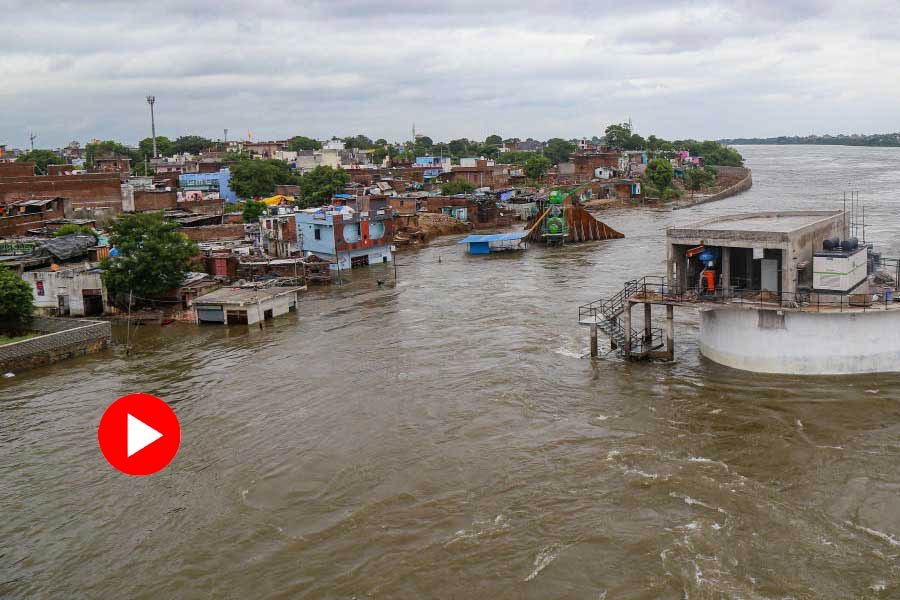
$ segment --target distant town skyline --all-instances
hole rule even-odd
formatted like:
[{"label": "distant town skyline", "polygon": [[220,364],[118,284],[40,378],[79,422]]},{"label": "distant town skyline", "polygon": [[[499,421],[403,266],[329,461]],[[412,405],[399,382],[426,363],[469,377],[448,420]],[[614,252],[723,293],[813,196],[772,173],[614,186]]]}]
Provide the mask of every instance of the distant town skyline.
[{"label": "distant town skyline", "polygon": [[638,6],[607,1],[550,6],[536,2],[495,2],[489,11],[472,0],[429,5],[401,0],[374,3],[350,1],[298,2],[267,0],[251,4],[233,1],[177,3],[163,0],[151,5],[134,4],[121,11],[108,2],[50,3],[3,3],[5,18],[0,27],[4,60],[0,64],[0,144],[27,149],[33,132],[36,147],[62,147],[72,140],[114,139],[133,144],[151,134],[147,94],[154,94],[158,135],[196,134],[211,138],[242,139],[251,131],[259,140],[298,135],[320,138],[358,134],[395,141],[409,139],[412,127],[436,140],[491,136],[543,139],[602,135],[605,126],[632,118],[636,132],[675,140],[897,132],[894,102],[900,85],[891,75],[900,57],[899,7],[876,2],[844,3],[820,0],[692,3],[650,0]]}]

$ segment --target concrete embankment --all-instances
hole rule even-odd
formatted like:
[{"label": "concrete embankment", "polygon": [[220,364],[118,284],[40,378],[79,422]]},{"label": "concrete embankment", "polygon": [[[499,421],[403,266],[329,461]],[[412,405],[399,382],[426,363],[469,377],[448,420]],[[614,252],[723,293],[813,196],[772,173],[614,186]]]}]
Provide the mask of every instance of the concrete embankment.
[{"label": "concrete embankment", "polygon": [[738,194],[751,188],[752,186],[752,172],[749,168],[741,167],[719,166],[714,166],[719,177],[733,179],[737,179],[737,182],[722,190],[710,195],[697,196],[692,199],[689,197],[683,202],[677,202],[674,207],[675,210],[687,208],[724,199]]},{"label": "concrete embankment", "polygon": [[4,372],[11,371],[16,372],[39,366],[50,364],[69,358],[99,351],[107,348],[111,340],[111,327],[109,322],[78,319],[35,317],[29,328],[44,334],[29,339],[0,346],[0,371]]}]

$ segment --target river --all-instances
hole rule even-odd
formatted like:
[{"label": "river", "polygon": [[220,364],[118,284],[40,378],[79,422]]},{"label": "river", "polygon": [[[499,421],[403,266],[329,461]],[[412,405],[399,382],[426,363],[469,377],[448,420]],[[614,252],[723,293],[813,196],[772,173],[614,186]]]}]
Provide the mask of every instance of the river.
[{"label": "river", "polygon": [[[900,598],[900,375],[807,378],[749,374],[718,366],[698,356],[696,312],[676,309],[676,363],[648,364],[586,359],[589,332],[577,324],[577,306],[615,292],[627,278],[664,271],[664,227],[735,210],[840,208],[842,191],[857,188],[866,204],[867,234],[887,256],[900,256],[900,149],[799,146],[739,147],[754,174],[754,188],[735,198],[682,211],[608,209],[600,217],[627,238],[559,249],[536,246],[517,256],[469,257],[449,237],[399,256],[397,285],[378,286],[382,267],[352,271],[352,282],[304,294],[297,314],[277,319],[263,329],[181,325],[140,328],[130,357],[121,348],[20,374],[0,385],[0,596],[14,598],[630,598]],[[96,427],[108,403],[133,391],[154,394],[171,403],[183,426],[180,452],[166,470],[149,477],[127,477],[110,468],[98,449]]]}]

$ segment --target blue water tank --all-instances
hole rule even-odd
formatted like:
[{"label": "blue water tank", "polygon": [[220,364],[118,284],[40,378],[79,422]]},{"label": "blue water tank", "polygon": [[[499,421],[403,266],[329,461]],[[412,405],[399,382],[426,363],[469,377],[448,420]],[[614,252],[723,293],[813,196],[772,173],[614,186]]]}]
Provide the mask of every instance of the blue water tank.
[{"label": "blue water tank", "polygon": [[705,262],[709,262],[715,259],[715,254],[708,250],[698,255],[698,260]]}]

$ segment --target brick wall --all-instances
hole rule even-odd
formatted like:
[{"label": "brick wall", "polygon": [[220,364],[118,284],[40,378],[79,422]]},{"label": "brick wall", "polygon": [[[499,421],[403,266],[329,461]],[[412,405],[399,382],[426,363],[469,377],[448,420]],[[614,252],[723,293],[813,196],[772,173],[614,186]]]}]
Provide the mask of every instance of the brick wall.
[{"label": "brick wall", "polygon": [[45,365],[107,348],[111,340],[111,327],[109,322],[100,321],[46,318],[34,318],[31,328],[46,334],[30,339],[0,346],[0,370],[16,372],[39,366]]},{"label": "brick wall", "polygon": [[178,207],[186,211],[202,214],[213,215],[224,215],[225,199],[204,199],[202,200],[195,200],[183,201],[178,204]]},{"label": "brick wall", "polygon": [[0,178],[5,177],[29,177],[34,176],[34,162],[2,162],[0,165]]},{"label": "brick wall", "polygon": [[117,208],[120,213],[122,206],[121,183],[117,174],[85,174],[83,175],[72,175],[20,177],[0,177],[0,204],[6,204],[21,200],[36,198],[67,197],[72,199],[74,208],[91,208],[104,206]]},{"label": "brick wall", "polygon": [[135,212],[156,211],[177,208],[177,196],[175,191],[134,190],[133,194],[134,200],[134,208]]},{"label": "brick wall", "polygon": [[196,227],[182,228],[180,231],[186,235],[191,241],[205,241],[225,239],[243,239],[245,234],[243,224],[225,224],[221,225],[213,225]]}]

